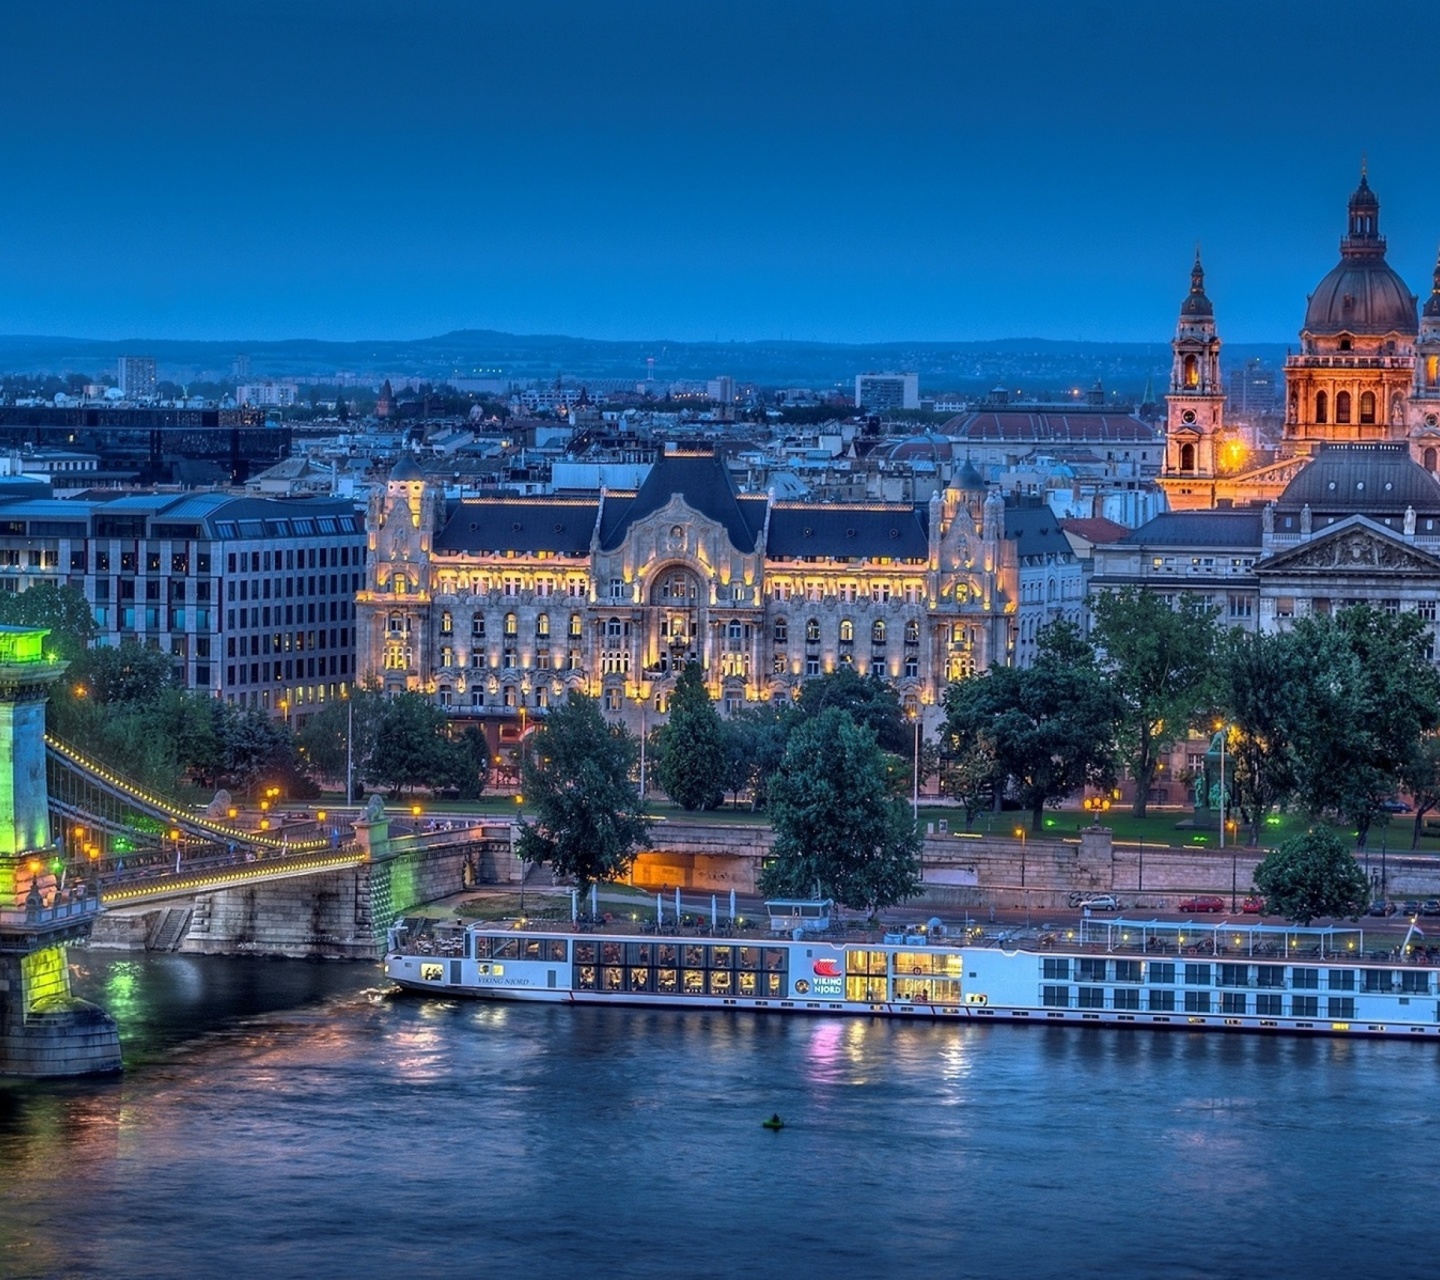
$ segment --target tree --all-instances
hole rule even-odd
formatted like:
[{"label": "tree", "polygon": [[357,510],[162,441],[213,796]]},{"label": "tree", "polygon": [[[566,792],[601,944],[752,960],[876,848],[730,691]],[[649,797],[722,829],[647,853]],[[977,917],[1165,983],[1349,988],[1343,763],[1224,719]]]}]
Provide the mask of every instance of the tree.
[{"label": "tree", "polygon": [[150,648],[127,638],[117,647],[100,647],[87,650],[76,657],[67,675],[66,686],[77,696],[101,705],[153,701],[163,689],[174,684],[174,667],[172,659],[157,649]]},{"label": "tree", "polygon": [[749,789],[752,809],[765,809],[768,799],[769,778],[777,772],[783,759],[789,733],[790,708],[783,704],[771,702],[741,709],[724,722],[726,747],[725,786],[738,797],[740,792]]},{"label": "tree", "polygon": [[384,699],[377,728],[374,747],[367,760],[364,774],[365,782],[381,786],[393,793],[418,786],[442,787],[454,785],[457,769],[454,748],[446,736],[446,718],[442,710],[420,694],[406,691]]},{"label": "tree", "polygon": [[375,689],[352,688],[348,698],[331,699],[320,711],[309,717],[296,736],[297,748],[306,765],[322,777],[343,781],[349,763],[356,781],[365,778],[375,748],[386,708],[386,698]]},{"label": "tree", "polygon": [[19,593],[0,593],[0,625],[42,627],[49,629],[45,648],[62,660],[73,662],[83,654],[97,633],[95,618],[82,591],[76,587],[41,583]]},{"label": "tree", "polygon": [[1136,782],[1133,816],[1145,817],[1149,793],[1160,760],[1175,743],[1184,739],[1209,700],[1214,678],[1217,610],[1186,594],[1175,605],[1146,588],[1128,587],[1095,596],[1093,639],[1121,706],[1117,738],[1119,756]]},{"label": "tree", "polygon": [[871,729],[856,723],[847,711],[831,707],[797,725],[790,737],[779,772],[770,781],[769,806],[774,833],[773,860],[761,871],[760,890],[770,897],[828,896],[845,906],[876,911],[912,896],[920,887],[919,864],[920,839],[907,800],[896,792],[887,777],[886,760]]},{"label": "tree", "polygon": [[689,662],[681,671],[670,701],[668,721],[656,734],[657,757],[655,772],[659,784],[672,799],[687,811],[716,809],[723,801],[726,758],[724,725],[715,709],[705,685],[702,668],[698,662]]},{"label": "tree", "polygon": [[1107,788],[1113,785],[1115,764],[1114,736],[1120,706],[1105,674],[1097,666],[1094,653],[1073,624],[1058,621],[1040,632],[1036,658],[1029,668],[993,667],[982,675],[950,685],[945,695],[946,719],[943,731],[949,756],[970,760],[969,770],[985,772],[976,754],[993,762],[992,777],[1011,781],[1021,805],[1031,813],[1032,830],[1040,831],[1044,806],[1057,802],[1088,784]]},{"label": "tree", "polygon": [[1255,871],[1254,886],[1265,898],[1267,911],[1306,925],[1317,917],[1338,916],[1358,917],[1368,906],[1370,889],[1368,880],[1352,853],[1329,828],[1319,828],[1293,838],[1266,856]]},{"label": "tree", "polygon": [[985,732],[981,731],[955,756],[943,760],[940,772],[942,793],[959,802],[964,814],[966,830],[970,830],[978,814],[993,806],[1007,778],[998,768],[993,744]]},{"label": "tree", "polygon": [[1305,675],[1298,667],[1297,653],[1287,634],[1267,635],[1232,630],[1223,637],[1220,647],[1220,696],[1231,769],[1225,783],[1234,799],[1233,809],[1243,815],[1250,829],[1250,844],[1258,844],[1261,827],[1269,811],[1292,796],[1295,785],[1293,742],[1296,726],[1296,709],[1291,693]]},{"label": "tree", "polygon": [[1332,813],[1356,824],[1358,845],[1364,847],[1370,827],[1394,793],[1425,736],[1440,725],[1440,677],[1429,657],[1429,627],[1416,612],[1388,614],[1360,605],[1331,616],[1310,615],[1297,622],[1288,639],[1296,647],[1296,667],[1305,677],[1288,691],[1295,715],[1296,795],[1312,814]]},{"label": "tree", "polygon": [[238,708],[227,704],[220,728],[225,773],[240,790],[252,790],[265,781],[285,786],[296,778],[292,735],[288,728],[259,710]]},{"label": "tree", "polygon": [[593,883],[623,876],[648,838],[651,822],[632,776],[638,761],[638,741],[621,727],[607,726],[594,699],[573,692],[564,703],[552,709],[526,744],[521,766],[524,797],[536,818],[521,820],[515,849],[525,863],[548,863],[556,875],[574,877],[583,891]]},{"label": "tree", "polygon": [[1432,733],[1424,737],[1401,772],[1402,783],[1413,799],[1415,811],[1411,848],[1418,848],[1426,815],[1440,806],[1440,734]]},{"label": "tree", "polygon": [[830,708],[846,710],[855,722],[869,728],[876,736],[878,744],[883,750],[908,757],[912,748],[912,729],[902,709],[895,688],[879,677],[858,675],[852,666],[842,665],[838,670],[805,682],[793,710],[802,718],[815,716]]}]

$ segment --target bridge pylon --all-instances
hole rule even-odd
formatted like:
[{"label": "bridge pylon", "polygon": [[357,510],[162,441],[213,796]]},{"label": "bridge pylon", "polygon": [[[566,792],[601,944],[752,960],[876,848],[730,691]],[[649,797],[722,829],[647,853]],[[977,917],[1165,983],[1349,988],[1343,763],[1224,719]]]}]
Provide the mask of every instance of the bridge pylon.
[{"label": "bridge pylon", "polygon": [[95,885],[62,886],[55,873],[57,850],[51,838],[46,774],[45,705],[51,688],[68,664],[44,656],[45,628],[0,626],[0,1074],[27,1076],[69,1076],[120,1070],[121,1058],[117,1024],[105,1010],[72,996],[67,961],[67,945],[87,940],[101,907]]}]

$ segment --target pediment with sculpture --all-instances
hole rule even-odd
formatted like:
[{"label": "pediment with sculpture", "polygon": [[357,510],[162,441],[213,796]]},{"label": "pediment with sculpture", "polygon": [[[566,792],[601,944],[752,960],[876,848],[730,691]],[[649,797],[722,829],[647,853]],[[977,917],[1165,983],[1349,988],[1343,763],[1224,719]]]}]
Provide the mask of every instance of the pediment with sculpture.
[{"label": "pediment with sculpture", "polygon": [[1360,519],[1319,535],[1290,549],[1283,550],[1255,563],[1255,572],[1259,574],[1299,570],[1355,573],[1369,576],[1378,573],[1401,575],[1409,574],[1440,575],[1440,559],[1407,543],[1368,521]]}]

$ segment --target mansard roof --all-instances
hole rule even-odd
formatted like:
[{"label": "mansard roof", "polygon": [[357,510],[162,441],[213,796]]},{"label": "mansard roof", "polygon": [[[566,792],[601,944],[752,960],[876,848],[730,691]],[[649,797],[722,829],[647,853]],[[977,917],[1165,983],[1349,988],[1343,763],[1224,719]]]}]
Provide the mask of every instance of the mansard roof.
[{"label": "mansard roof", "polygon": [[1073,549],[1060,526],[1058,519],[1050,507],[1042,502],[1012,502],[1006,502],[1004,517],[1004,537],[1017,543],[1018,554],[1023,557],[1057,555],[1073,555]]},{"label": "mansard roof", "polygon": [[1116,543],[1120,546],[1189,548],[1194,547],[1216,547],[1259,550],[1261,545],[1263,515],[1259,507],[1237,510],[1215,510],[1168,512],[1155,517]]},{"label": "mansard roof", "polygon": [[598,499],[498,498],[465,499],[448,507],[446,522],[434,541],[434,549],[438,554],[453,553],[483,554],[510,551],[530,553],[544,551],[568,556],[587,557],[600,503]]},{"label": "mansard roof", "polygon": [[794,560],[809,557],[889,558],[903,560],[927,560],[929,553],[928,518],[926,507],[893,504],[777,503],[771,509],[766,555],[770,559]]},{"label": "mansard roof", "polygon": [[[744,501],[722,459],[709,452],[668,452],[659,457],[637,493],[624,506],[624,510],[607,511],[600,538],[603,550],[613,550],[621,544],[631,525],[656,513],[678,495],[689,508],[723,526],[736,550],[753,552],[763,525],[765,499]],[[612,503],[607,495],[606,508]]]}]

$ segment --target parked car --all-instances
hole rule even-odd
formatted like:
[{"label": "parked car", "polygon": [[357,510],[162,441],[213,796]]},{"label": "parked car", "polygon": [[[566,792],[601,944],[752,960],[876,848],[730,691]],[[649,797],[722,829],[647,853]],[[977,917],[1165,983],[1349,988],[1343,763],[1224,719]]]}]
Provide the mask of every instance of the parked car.
[{"label": "parked car", "polygon": [[1119,910],[1119,902],[1112,894],[1096,894],[1083,899],[1080,905],[1082,909],[1088,909],[1094,911],[1114,911]]},{"label": "parked car", "polygon": [[1424,901],[1421,905],[1420,910],[1420,914],[1426,916],[1440,916],[1440,899],[1431,898]]},{"label": "parked car", "polygon": [[1225,904],[1224,899],[1217,895],[1197,895],[1180,900],[1179,907],[1180,912],[1207,913],[1219,913],[1225,911]]},{"label": "parked car", "polygon": [[1412,812],[1412,808],[1409,804],[1397,799],[1391,799],[1381,803],[1380,807],[1383,811],[1394,814],[1407,814]]},{"label": "parked car", "polygon": [[1368,915],[1378,917],[1386,917],[1394,915],[1398,910],[1397,906],[1393,901],[1385,900],[1376,900],[1369,906]]},{"label": "parked car", "polygon": [[1242,904],[1242,912],[1249,914],[1255,914],[1259,915],[1264,913],[1265,901],[1262,897],[1252,895],[1246,897]]},{"label": "parked car", "polygon": [[1421,910],[1420,903],[1416,900],[1406,900],[1403,905],[1402,910],[1404,915],[1408,917],[1413,917],[1419,915]]}]

